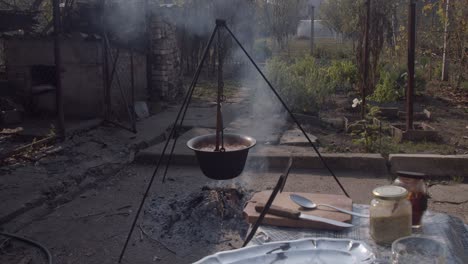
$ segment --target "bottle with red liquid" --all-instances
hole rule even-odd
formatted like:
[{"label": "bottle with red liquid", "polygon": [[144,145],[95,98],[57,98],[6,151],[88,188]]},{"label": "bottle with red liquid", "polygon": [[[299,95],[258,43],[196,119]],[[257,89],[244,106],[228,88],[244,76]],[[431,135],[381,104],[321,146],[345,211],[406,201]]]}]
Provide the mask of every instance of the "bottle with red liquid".
[{"label": "bottle with red liquid", "polygon": [[399,186],[406,188],[408,192],[408,195],[407,199],[411,202],[412,206],[412,226],[415,228],[419,228],[422,223],[422,218],[424,213],[427,209],[428,204],[428,200],[427,187],[424,181],[425,177],[425,174],[415,172],[403,171],[397,171],[397,177],[393,184]]}]

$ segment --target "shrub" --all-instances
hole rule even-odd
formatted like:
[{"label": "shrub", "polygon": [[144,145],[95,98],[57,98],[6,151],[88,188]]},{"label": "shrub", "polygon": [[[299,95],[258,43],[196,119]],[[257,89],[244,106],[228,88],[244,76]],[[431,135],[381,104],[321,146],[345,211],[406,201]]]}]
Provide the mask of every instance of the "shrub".
[{"label": "shrub", "polygon": [[397,101],[400,97],[401,95],[397,85],[396,80],[392,78],[391,74],[387,72],[383,72],[382,74],[381,72],[381,77],[373,93],[369,98],[371,100],[380,103],[392,102]]},{"label": "shrub", "polygon": [[327,70],[327,75],[329,83],[335,88],[343,88],[347,90],[352,89],[357,82],[358,76],[358,71],[356,66],[353,62],[345,60],[347,61],[333,61],[331,65]]},{"label": "shrub", "polygon": [[313,57],[309,56],[305,56],[302,58],[296,59],[291,65],[277,58],[270,60],[267,65],[267,70],[269,78],[274,86],[276,87],[283,98],[293,111],[317,114],[324,103],[333,91],[333,88],[327,82],[326,72],[325,68],[320,68]]},{"label": "shrub", "polygon": [[[400,99],[404,97],[408,81],[407,78],[408,75],[406,65],[384,65],[380,71],[380,78],[378,82],[372,95],[368,97],[371,100],[380,103],[393,102]],[[417,69],[415,73],[415,94],[421,94],[425,90],[426,82],[424,77],[424,73],[422,69]]]},{"label": "shrub", "polygon": [[[407,81],[408,72],[407,74],[407,69],[405,65],[400,65],[396,66],[393,66],[393,68],[392,72],[397,74],[398,76],[396,80],[399,87],[399,89],[403,90],[403,94],[406,89],[408,80]],[[415,93],[420,93],[424,91],[426,85],[426,81],[424,77],[424,70],[420,69],[415,69]]]}]

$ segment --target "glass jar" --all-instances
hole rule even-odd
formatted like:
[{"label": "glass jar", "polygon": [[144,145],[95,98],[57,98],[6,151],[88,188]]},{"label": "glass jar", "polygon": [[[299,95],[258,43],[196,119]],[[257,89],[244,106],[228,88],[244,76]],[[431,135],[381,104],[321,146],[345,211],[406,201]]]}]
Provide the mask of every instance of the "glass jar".
[{"label": "glass jar", "polygon": [[413,172],[401,171],[397,171],[397,177],[393,183],[393,185],[404,187],[408,191],[408,195],[407,199],[411,202],[412,206],[412,224],[414,228],[419,228],[422,223],[422,217],[428,206],[428,200],[427,187],[424,181],[425,174]]},{"label": "glass jar", "polygon": [[371,236],[377,244],[390,244],[395,240],[399,238],[411,235],[412,230],[411,228],[412,214],[411,203],[406,199],[408,192],[405,188],[397,186],[389,185],[387,186],[378,187],[373,190],[374,199],[371,201],[370,212],[370,234]]}]

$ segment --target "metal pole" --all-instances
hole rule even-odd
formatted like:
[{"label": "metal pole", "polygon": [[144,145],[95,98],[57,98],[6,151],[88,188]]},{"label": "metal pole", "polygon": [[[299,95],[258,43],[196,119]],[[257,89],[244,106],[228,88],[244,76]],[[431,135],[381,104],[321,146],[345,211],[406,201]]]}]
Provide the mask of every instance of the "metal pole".
[{"label": "metal pole", "polygon": [[369,60],[369,35],[371,8],[371,0],[367,0],[366,3],[366,16],[365,33],[364,54],[364,70],[363,81],[361,87],[362,104],[361,105],[361,119],[365,119],[366,111],[366,99],[368,86],[369,80],[368,82]]},{"label": "metal pole", "polygon": [[218,34],[217,38],[217,42],[218,64],[218,73],[217,71],[218,77],[218,82],[217,101],[217,105],[216,126],[216,142],[215,151],[219,151],[220,149],[220,138],[221,130],[223,129],[221,123],[221,105],[222,83],[222,71],[221,48],[222,50],[221,43],[221,32],[219,29],[217,33]]},{"label": "metal pole", "polygon": [[415,58],[415,52],[416,18],[416,4],[414,0],[410,0],[409,8],[408,13],[409,17],[408,22],[408,77],[408,83],[406,97],[406,104],[407,102],[406,109],[406,130],[413,130],[413,96],[414,92]]},{"label": "metal pole", "polygon": [[312,4],[311,9],[311,27],[310,48],[310,53],[312,57],[314,53],[314,30],[315,18],[314,20],[315,12],[315,8]]},{"label": "metal pole", "polygon": [[132,129],[134,133],[137,133],[136,126],[136,122],[135,103],[135,80],[134,73],[135,75],[134,68],[134,53],[132,49],[130,52],[130,57],[131,77],[131,107],[130,112],[131,110],[131,115]]},{"label": "metal pole", "polygon": [[57,124],[58,133],[58,137],[63,140],[65,137],[64,110],[63,107],[63,96],[62,92],[61,71],[62,67],[61,48],[61,28],[60,5],[60,0],[52,0],[53,8],[54,37],[54,56],[55,70],[56,102]]}]

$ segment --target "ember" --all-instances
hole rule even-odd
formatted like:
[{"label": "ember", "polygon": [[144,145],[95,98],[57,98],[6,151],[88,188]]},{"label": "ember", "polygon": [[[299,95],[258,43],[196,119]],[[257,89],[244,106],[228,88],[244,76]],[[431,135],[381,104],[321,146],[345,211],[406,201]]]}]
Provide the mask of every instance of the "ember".
[{"label": "ember", "polygon": [[174,196],[168,199],[158,198],[153,200],[151,207],[146,213],[144,229],[149,230],[153,238],[162,242],[180,255],[184,255],[189,253],[192,245],[201,243],[208,245],[213,244],[230,249],[234,246],[239,246],[248,229],[248,225],[244,220],[242,211],[244,204],[250,197],[250,193],[241,188],[216,188],[204,186],[200,192],[189,194],[183,197]]}]

